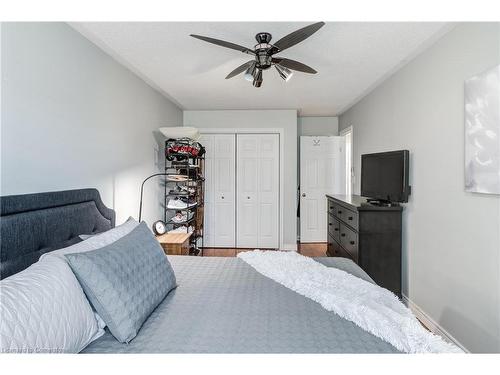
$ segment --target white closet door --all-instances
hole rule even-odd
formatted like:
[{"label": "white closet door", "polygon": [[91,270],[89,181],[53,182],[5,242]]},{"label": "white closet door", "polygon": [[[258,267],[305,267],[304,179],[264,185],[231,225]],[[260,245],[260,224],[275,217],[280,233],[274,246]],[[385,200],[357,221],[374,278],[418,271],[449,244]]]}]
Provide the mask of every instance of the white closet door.
[{"label": "white closet door", "polygon": [[203,135],[199,141],[206,147],[205,176],[205,226],[204,247],[235,247],[235,135],[229,134],[215,134],[213,135]]},{"label": "white closet door", "polygon": [[237,134],[237,248],[279,248],[279,216],[278,212],[279,202],[279,134]]},{"label": "white closet door", "polygon": [[300,136],[300,239],[300,243],[315,242],[327,242],[326,214],[326,194],[345,194],[345,174],[343,145],[344,141],[343,137],[329,136]]}]

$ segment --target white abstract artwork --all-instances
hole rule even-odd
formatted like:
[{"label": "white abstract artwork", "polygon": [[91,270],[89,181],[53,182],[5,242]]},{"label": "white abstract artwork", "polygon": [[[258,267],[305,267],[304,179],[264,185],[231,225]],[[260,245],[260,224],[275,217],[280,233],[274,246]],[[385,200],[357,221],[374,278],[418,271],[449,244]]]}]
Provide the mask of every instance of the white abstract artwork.
[{"label": "white abstract artwork", "polygon": [[500,65],[465,81],[465,191],[492,194],[500,194]]}]

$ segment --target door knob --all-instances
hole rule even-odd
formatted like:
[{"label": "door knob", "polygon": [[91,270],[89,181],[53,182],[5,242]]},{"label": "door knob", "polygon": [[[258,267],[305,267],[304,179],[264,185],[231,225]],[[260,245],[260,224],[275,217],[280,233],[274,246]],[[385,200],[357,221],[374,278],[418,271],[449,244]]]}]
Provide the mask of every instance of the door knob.
[{"label": "door knob", "polygon": [[306,194],[304,193],[302,193],[302,197],[306,197]]}]

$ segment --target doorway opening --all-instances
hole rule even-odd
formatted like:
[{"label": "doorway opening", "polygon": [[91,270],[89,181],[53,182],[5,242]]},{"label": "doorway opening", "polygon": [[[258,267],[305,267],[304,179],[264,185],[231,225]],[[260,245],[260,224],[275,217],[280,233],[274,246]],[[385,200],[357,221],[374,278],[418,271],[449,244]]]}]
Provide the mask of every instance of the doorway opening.
[{"label": "doorway opening", "polygon": [[354,175],[353,160],[353,129],[352,125],[340,131],[339,135],[344,138],[345,146],[345,187],[346,195],[351,195],[353,192]]}]

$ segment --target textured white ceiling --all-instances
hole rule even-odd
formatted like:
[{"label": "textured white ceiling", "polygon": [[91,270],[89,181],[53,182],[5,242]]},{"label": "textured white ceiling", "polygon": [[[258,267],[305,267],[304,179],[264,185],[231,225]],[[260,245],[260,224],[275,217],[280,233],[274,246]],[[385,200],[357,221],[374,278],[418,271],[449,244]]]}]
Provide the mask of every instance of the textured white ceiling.
[{"label": "textured white ceiling", "polygon": [[192,22],[138,23],[95,22],[91,23],[71,23],[73,27],[185,109],[189,110],[214,109],[297,109],[301,115],[336,115],[346,109],[388,75],[433,42],[452,26],[444,23],[356,23],[336,22],[328,23],[313,36],[278,55],[303,62],[317,70],[319,74],[313,75],[296,72],[289,82],[284,82],[273,68],[264,72],[264,81],[262,87],[257,89],[241,75],[228,80],[224,79],[227,74],[242,63],[249,60],[251,56],[192,38],[188,35],[193,33],[225,40],[250,47],[256,44],[254,36],[257,32],[266,31],[272,33],[273,41],[309,23],[291,23],[266,22],[256,23]]}]

